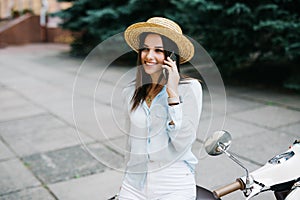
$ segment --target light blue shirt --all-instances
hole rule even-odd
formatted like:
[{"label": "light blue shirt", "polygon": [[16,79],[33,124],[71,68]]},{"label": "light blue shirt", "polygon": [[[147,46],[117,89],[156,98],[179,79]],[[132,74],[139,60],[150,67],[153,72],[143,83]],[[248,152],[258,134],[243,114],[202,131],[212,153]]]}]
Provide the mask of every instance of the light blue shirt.
[{"label": "light blue shirt", "polygon": [[[179,105],[171,106],[168,105],[168,96],[165,85],[158,95],[152,101],[150,109],[145,102],[138,106],[136,110],[131,111],[132,104],[131,100],[135,90],[135,83],[124,88],[123,93],[125,113],[125,130],[129,137],[128,138],[126,161],[126,171],[124,179],[133,186],[141,190],[145,183],[147,176],[149,162],[159,162],[167,165],[177,161],[184,161],[193,171],[198,161],[191,151],[192,145],[196,138],[196,131],[198,127],[202,108],[202,89],[198,80],[193,79],[189,79],[180,82],[178,89],[179,94],[181,98],[181,102]],[[168,124],[173,121],[174,125]]]}]

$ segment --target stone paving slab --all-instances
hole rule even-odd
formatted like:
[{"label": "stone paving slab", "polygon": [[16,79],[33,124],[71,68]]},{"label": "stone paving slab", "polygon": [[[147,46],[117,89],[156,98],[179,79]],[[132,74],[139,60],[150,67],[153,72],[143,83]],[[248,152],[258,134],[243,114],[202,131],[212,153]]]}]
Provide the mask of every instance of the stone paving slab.
[{"label": "stone paving slab", "polygon": [[[208,119],[209,119],[213,117],[220,116],[224,115],[225,111],[225,106],[224,101],[222,104],[222,102],[210,99],[210,96],[208,92],[209,91],[203,90],[203,100],[202,105],[201,120]],[[221,112],[216,112],[217,110],[219,111]],[[222,113],[220,110],[224,111]],[[217,109],[218,108],[220,109]]]},{"label": "stone paving slab", "polygon": [[132,81],[132,76],[133,78],[136,73],[136,67],[116,66],[110,65],[105,67],[101,60],[97,59],[91,59],[89,60],[85,60],[77,70],[78,77],[84,79],[91,80],[95,81],[96,80],[100,82],[108,83],[111,85],[116,85],[116,83],[125,86],[127,83]]},{"label": "stone paving slab", "polygon": [[92,174],[99,172],[104,172],[105,166],[101,164],[96,161],[89,155],[82,150],[80,146],[76,146],[78,147],[73,147],[54,151],[45,153],[31,155],[23,158],[25,163],[29,166],[30,170],[44,183],[47,184],[59,182],[68,180]]},{"label": "stone paving slab", "polygon": [[[43,106],[47,106],[47,109],[49,113],[51,113],[56,116],[59,116],[59,118],[67,123],[71,126],[75,127],[74,120],[73,110],[72,105],[72,100],[70,99],[57,99],[57,100],[49,102],[49,103],[44,102],[43,105]],[[91,118],[90,117],[89,115],[87,119]],[[83,110],[83,112],[88,112],[84,110]],[[87,117],[86,114],[85,117]],[[78,109],[77,107],[76,109]]]},{"label": "stone paving slab", "polygon": [[21,97],[19,97],[15,96],[10,99],[6,99],[2,101],[1,100],[0,110],[3,111],[16,108],[20,108],[24,106],[26,106],[31,103],[28,102],[28,100],[26,100]]},{"label": "stone paving slab", "polygon": [[[6,134],[2,134],[7,143],[11,146],[18,155],[23,157],[24,156],[44,152],[60,149],[80,144],[80,140],[77,137],[77,132],[73,128],[67,127],[63,127],[61,128],[53,128],[44,130],[42,129],[37,132],[21,133],[19,134],[15,133],[11,134],[7,133]],[[88,143],[94,141],[81,133],[81,137],[84,142]]]},{"label": "stone paving slab", "polygon": [[133,65],[133,67],[119,66],[114,66],[110,65],[110,66],[106,68],[101,77],[104,81],[106,81],[112,85],[116,85],[117,82],[119,86],[124,86],[128,83],[132,81],[132,75],[135,75],[136,73],[136,69]]},{"label": "stone paving slab", "polygon": [[227,94],[228,94],[244,98],[246,100],[254,101],[259,102],[263,102],[269,105],[279,105],[283,107],[289,107],[296,110],[300,111],[300,97],[298,94],[279,91],[274,91],[262,88],[256,88],[258,89],[243,87],[245,88],[239,87],[234,87],[230,86],[232,87],[227,87]]},{"label": "stone paving slab", "polygon": [[264,105],[264,104],[257,102],[244,100],[244,99],[233,97],[228,96],[227,98],[226,96],[226,104],[227,102],[226,109],[226,113],[229,114],[235,113],[243,111],[250,110],[256,108],[265,106]]},{"label": "stone paving slab", "polygon": [[[67,126],[66,124],[55,117],[49,114],[43,115],[38,115],[17,120],[6,122],[0,123],[0,134],[2,137],[19,156],[27,155],[53,150],[80,144],[80,140],[78,139],[76,130],[72,128]],[[86,136],[81,134],[82,140],[85,142],[89,142],[94,141]]]},{"label": "stone paving slab", "polygon": [[9,95],[5,98],[2,95],[1,102],[3,101],[3,102],[0,106],[0,114],[1,112],[0,118],[0,122],[12,120],[30,116],[40,114],[45,112],[44,110],[31,103],[33,102],[28,101],[18,94],[7,89],[2,87],[1,89],[0,87],[1,94],[3,90],[4,92],[5,93]]},{"label": "stone paving slab", "polygon": [[5,85],[0,84],[0,89],[1,93],[0,94],[0,98],[1,102],[3,102],[7,100],[12,99],[15,97],[16,93],[13,91],[4,86]]},{"label": "stone paving slab", "polygon": [[[110,106],[93,102],[92,100],[84,98],[74,101],[73,111],[74,113],[74,118],[76,121],[76,126],[81,130],[88,134],[94,139],[100,141],[104,140],[108,138],[115,138],[124,135],[122,131],[122,125],[124,120],[123,113],[117,108],[112,109]],[[64,116],[61,114],[65,114],[66,117],[68,113],[64,113],[57,108],[54,109],[56,113],[60,112],[60,116]],[[73,119],[73,114],[71,119],[65,119],[72,123]]]},{"label": "stone paving slab", "polygon": [[35,78],[28,76],[26,76],[20,79],[8,80],[10,81],[0,80],[4,83],[10,87],[10,88],[14,88],[14,90],[26,97],[32,101],[38,104],[44,105],[52,101],[65,99],[69,99],[71,102],[72,93],[71,88],[68,92],[62,87],[58,87],[54,86],[47,82],[39,80]]},{"label": "stone paving slab", "polygon": [[31,105],[28,105],[20,107],[15,107],[11,109],[7,110],[1,110],[0,121],[1,122],[9,121],[14,120],[20,119],[26,117],[37,115],[39,115],[45,113],[45,111],[35,106]]},{"label": "stone paving slab", "polygon": [[[41,91],[49,91],[46,89],[41,89],[45,83],[50,85],[55,86],[57,91],[61,91],[63,89],[68,91],[72,91],[74,82],[75,80],[76,74],[72,73],[72,74],[64,72],[55,68],[49,68],[49,66],[33,64],[32,61],[27,64],[30,65],[31,69],[29,72],[26,65],[14,65],[12,70],[14,70],[32,80],[18,79],[14,79],[6,83],[17,86],[20,91],[22,91],[25,89],[21,87],[27,87],[36,88]],[[79,93],[92,98],[94,94],[94,91],[100,84],[101,88],[101,94],[99,100],[104,100],[109,99],[110,95],[111,89],[116,83],[121,73],[114,70],[106,70],[102,78],[101,74],[102,68],[98,66],[100,64],[95,63],[96,66],[92,68],[92,72],[93,76],[87,76],[81,74],[77,77],[76,86]],[[126,72],[126,69],[120,67],[120,71]],[[104,81],[97,82],[100,76]],[[41,83],[36,83],[30,84],[33,81]],[[52,63],[52,59],[50,61],[46,63]],[[64,65],[62,64],[61,68],[64,68]],[[21,84],[22,82],[26,82],[26,84]],[[11,61],[14,62],[20,62],[18,61]],[[77,65],[78,70],[80,68]],[[10,71],[7,68],[6,71]],[[109,83],[113,81],[113,84]],[[95,73],[98,71],[100,73]],[[104,88],[102,87],[104,83]],[[62,63],[65,61],[61,61]],[[72,67],[76,68],[76,66]]]},{"label": "stone paving slab", "polygon": [[97,75],[101,77],[94,77],[90,78],[83,75],[77,77],[76,82],[74,76],[74,96],[76,99],[80,99],[82,95],[83,96],[90,99],[95,100],[99,103],[103,104],[112,105],[112,103],[115,107],[120,108],[122,107],[122,92],[124,85],[130,81],[126,80],[128,81],[122,79],[120,72],[117,76],[113,77],[110,73],[104,74],[103,76],[99,75]]},{"label": "stone paving slab", "polygon": [[41,187],[35,187],[37,188],[32,188],[26,189],[13,193],[8,194],[6,195],[0,196],[0,200],[38,200],[55,200],[55,199],[45,188]]},{"label": "stone paving slab", "polygon": [[108,106],[104,106],[99,104],[97,104],[96,111],[98,126],[100,128],[101,128],[103,138],[99,138],[101,139],[108,138],[114,138],[122,136],[126,133],[122,132],[124,131],[124,114],[121,109],[120,111],[118,108],[112,108]]},{"label": "stone paving slab", "polygon": [[[75,146],[67,148],[49,152],[27,156],[23,158],[24,162],[28,165],[30,169],[42,182],[47,184],[59,182],[93,174],[105,171],[106,166],[96,160],[88,153],[83,150],[81,146]],[[118,167],[121,166],[122,161],[122,157],[107,149],[100,145],[91,144],[87,147],[94,153],[101,156],[101,160],[108,161],[105,164]]]},{"label": "stone paving slab", "polygon": [[122,106],[122,89],[120,86],[116,85],[112,85],[108,83],[103,82],[95,88],[95,96],[96,100],[100,103],[111,105],[113,105],[117,108],[121,108]]},{"label": "stone paving slab", "polygon": [[13,160],[9,160],[0,162],[0,193],[1,195],[9,193],[27,188],[32,187],[38,186],[41,184],[40,183],[26,167],[17,159],[11,159]]},{"label": "stone paving slab", "polygon": [[265,104],[259,102],[251,101],[236,97],[230,96],[226,96],[225,98],[227,99],[224,99],[224,97],[218,95],[216,99],[209,99],[211,98],[209,95],[208,91],[204,91],[203,96],[203,107],[206,108],[211,108],[211,110],[213,105],[214,112],[215,111],[223,114],[225,112],[226,114],[230,114],[239,112],[249,110],[256,108],[265,106]]},{"label": "stone paving slab", "polygon": [[[13,70],[9,69],[10,68],[9,64],[5,63],[6,64],[1,64],[1,66],[5,66],[6,67],[1,67],[0,79],[2,84],[6,83],[6,82],[16,80],[24,78],[24,76],[21,76],[23,75],[17,73]],[[4,85],[7,86],[6,84]]]},{"label": "stone paving slab", "polygon": [[286,134],[277,130],[271,131],[268,130],[263,132],[257,133],[247,137],[246,139],[242,138],[235,140],[234,144],[231,145],[230,151],[234,152],[242,157],[254,160],[259,164],[263,165],[270,159],[275,156],[288,150],[289,146],[293,144],[293,142],[298,138],[295,136]]},{"label": "stone paving slab", "polygon": [[104,172],[106,173],[101,173],[72,180],[49,185],[50,190],[61,200],[78,200],[89,199],[106,200],[117,194],[121,185],[123,175],[121,172],[110,170]]},{"label": "stone paving slab", "polygon": [[95,159],[102,164],[111,169],[116,169],[114,170],[121,169],[119,170],[124,169],[124,163],[125,163],[124,159],[124,155],[114,150],[109,144],[105,143],[105,147],[103,144],[98,143],[95,143],[87,145],[87,149],[89,150],[90,154],[92,154]]},{"label": "stone paving slab", "polygon": [[8,122],[4,122],[0,123],[0,134],[5,134],[9,135],[13,134],[36,133],[40,131],[41,130],[45,130],[55,128],[60,128],[65,126],[65,123],[52,115],[48,113],[43,113],[45,114],[32,116]]},{"label": "stone paving slab", "polygon": [[107,141],[104,141],[102,142],[109,146],[115,151],[119,153],[120,155],[124,155],[126,151],[127,140],[127,136],[120,136],[122,137],[118,137],[115,139],[111,139]]},{"label": "stone paving slab", "polygon": [[252,101],[246,100],[239,97],[227,96],[223,96],[216,94],[212,97],[208,91],[204,89],[203,92],[203,102],[202,107],[201,120],[206,119],[213,118],[217,116],[225,116],[236,113],[249,110],[256,108],[265,106],[265,104],[263,103]]},{"label": "stone paving slab", "polygon": [[232,114],[231,117],[238,119],[258,125],[262,127],[271,128],[275,128],[297,122],[300,122],[300,112],[299,112],[292,110],[274,106],[265,106],[265,107],[253,109],[249,111],[241,112],[236,114]]},{"label": "stone paving slab", "polygon": [[9,88],[0,87],[1,94],[0,99],[1,103],[0,106],[0,110],[6,110],[10,109],[14,107],[20,107],[25,106],[28,104],[30,104],[30,102],[22,97],[23,96],[18,95],[17,93],[13,91],[8,89]]},{"label": "stone paving slab", "polygon": [[[48,111],[59,117],[71,126],[76,127],[81,131],[87,134],[93,138],[99,141],[106,139],[106,137],[111,138],[123,135],[120,129],[118,124],[121,123],[121,125],[123,120],[122,111],[120,114],[120,109],[118,108],[111,109],[111,107],[107,105],[93,101],[94,100],[82,97],[79,99],[75,99],[72,106],[72,101],[68,100],[62,100],[48,103],[47,106]],[[103,133],[103,127],[105,130]]]},{"label": "stone paving slab", "polygon": [[82,97],[82,98],[73,100],[73,106],[72,103],[68,101],[62,101],[58,104],[50,104],[49,106],[49,110],[59,116],[70,124],[74,124],[74,122],[76,123],[76,127],[80,130],[86,133],[94,139],[99,140],[104,139],[102,132],[97,121],[97,117],[95,112],[98,112],[103,115],[107,109],[106,110],[105,105],[97,106],[97,110],[94,109],[94,101],[91,99],[87,99],[89,98]]},{"label": "stone paving slab", "polygon": [[207,119],[200,121],[200,125],[198,129],[197,138],[202,141],[203,141],[212,134],[216,131],[221,130],[225,130],[231,133],[232,136],[234,140],[240,138],[244,138],[253,134],[266,130],[265,128],[259,127],[231,117],[227,116],[228,117],[217,117],[212,119]]},{"label": "stone paving slab", "polygon": [[[56,52],[67,52],[70,48],[70,46],[69,45],[61,44],[43,43],[45,44],[39,43],[34,43],[30,44],[21,46],[17,45],[11,45],[5,49],[2,50],[0,55],[5,57],[8,56],[23,56],[25,55],[27,59],[28,57],[33,58],[38,56],[49,55],[53,55],[59,54]],[[23,53],[26,52],[31,52],[27,54],[25,54]]]},{"label": "stone paving slab", "polygon": [[280,127],[279,130],[280,131],[285,132],[289,134],[293,135],[299,139],[300,137],[300,122],[298,122],[296,123],[287,125],[287,126]]},{"label": "stone paving slab", "polygon": [[11,150],[0,140],[0,161],[2,160],[11,158],[15,157],[15,156]]}]

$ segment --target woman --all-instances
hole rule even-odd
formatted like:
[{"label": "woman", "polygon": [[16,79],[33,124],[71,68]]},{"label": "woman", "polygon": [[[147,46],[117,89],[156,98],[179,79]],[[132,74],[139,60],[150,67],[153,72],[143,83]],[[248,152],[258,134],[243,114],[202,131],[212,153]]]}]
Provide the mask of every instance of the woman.
[{"label": "woman", "polygon": [[[202,90],[199,81],[189,78],[184,78],[180,73],[180,64],[189,61],[193,56],[194,52],[194,48],[191,42],[183,35],[180,27],[174,22],[168,19],[159,17],[154,17],[145,22],[136,23],[128,27],[124,34],[125,39],[129,46],[138,52],[138,63],[136,79],[134,83],[129,85],[123,90],[126,112],[126,131],[128,135],[128,151],[126,167],[126,171],[119,196],[120,200],[147,199],[173,199],[188,200],[196,198],[196,188],[194,174],[195,165],[198,161],[191,151],[192,145],[196,138],[196,132],[200,118],[202,103]],[[175,58],[171,59],[171,54],[175,54]]]}]

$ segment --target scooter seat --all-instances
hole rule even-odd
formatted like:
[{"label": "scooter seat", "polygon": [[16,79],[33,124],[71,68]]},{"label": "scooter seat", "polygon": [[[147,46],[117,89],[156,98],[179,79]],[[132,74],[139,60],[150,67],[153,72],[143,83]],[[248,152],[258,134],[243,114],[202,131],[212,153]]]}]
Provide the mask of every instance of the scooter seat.
[{"label": "scooter seat", "polygon": [[210,191],[202,187],[197,185],[196,187],[197,191],[197,196],[196,200],[221,200],[221,199],[214,197],[213,193]]}]

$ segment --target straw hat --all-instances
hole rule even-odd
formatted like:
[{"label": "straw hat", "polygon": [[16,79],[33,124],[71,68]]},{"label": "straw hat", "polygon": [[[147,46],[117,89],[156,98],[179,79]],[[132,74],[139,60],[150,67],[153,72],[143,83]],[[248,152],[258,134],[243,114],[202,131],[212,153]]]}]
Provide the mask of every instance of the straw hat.
[{"label": "straw hat", "polygon": [[124,36],[126,41],[131,48],[137,52],[138,52],[139,48],[139,35],[144,32],[150,32],[157,33],[163,35],[167,37],[177,44],[177,45],[179,49],[180,63],[184,63],[188,61],[193,57],[194,53],[194,47],[190,40],[182,34],[182,31],[179,25],[172,21],[168,19],[160,17],[154,17],[149,19],[145,22],[142,22],[136,23],[128,27],[125,31]]}]

